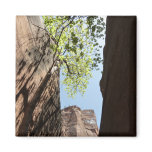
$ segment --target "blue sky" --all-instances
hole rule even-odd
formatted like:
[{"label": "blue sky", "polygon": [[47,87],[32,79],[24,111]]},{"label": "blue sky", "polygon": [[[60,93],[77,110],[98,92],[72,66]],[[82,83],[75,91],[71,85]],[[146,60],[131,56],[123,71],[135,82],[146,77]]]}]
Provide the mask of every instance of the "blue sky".
[{"label": "blue sky", "polygon": [[[99,83],[101,79],[102,75],[101,72],[103,69],[103,67],[101,63],[100,65],[100,70],[97,71],[93,70],[92,72],[93,76],[94,77],[90,79],[89,82],[86,92],[83,97],[79,94],[77,94],[75,98],[69,98],[65,90],[65,86],[61,83],[63,79],[63,77],[61,73],[60,76],[60,93],[61,109],[62,109],[69,106],[75,105],[81,108],[81,110],[87,109],[91,109],[94,110],[96,116],[98,127],[100,126],[100,122],[102,109],[102,95],[100,91]],[[105,39],[100,39],[99,42],[103,47],[101,49],[101,58],[103,58],[103,48],[105,44]],[[106,17],[103,17],[105,22],[106,18]]]}]

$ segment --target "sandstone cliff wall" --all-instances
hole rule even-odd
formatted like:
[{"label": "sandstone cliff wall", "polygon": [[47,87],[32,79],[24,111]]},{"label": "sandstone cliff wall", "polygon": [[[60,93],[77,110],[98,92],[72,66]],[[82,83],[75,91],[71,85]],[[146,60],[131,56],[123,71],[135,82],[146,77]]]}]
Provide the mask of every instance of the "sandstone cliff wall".
[{"label": "sandstone cliff wall", "polygon": [[79,107],[75,106],[71,106],[62,110],[61,114],[62,116],[62,131],[61,136],[97,136],[98,134],[98,127],[96,121],[96,117],[93,110],[81,110]]},{"label": "sandstone cliff wall", "polygon": [[100,86],[103,97],[103,101],[102,116],[100,128],[100,136],[108,136],[112,135],[117,136],[136,136],[136,17],[107,17],[106,34],[106,39],[104,51],[104,61],[103,74],[102,78],[100,82]]},{"label": "sandstone cliff wall", "polygon": [[59,86],[59,70],[56,70],[53,74],[49,71],[52,64],[52,58],[51,51],[49,46],[51,41],[47,33],[42,29],[38,27],[44,27],[39,17],[37,16],[17,16],[16,19],[16,136],[56,136],[60,135],[61,119],[60,111]]}]

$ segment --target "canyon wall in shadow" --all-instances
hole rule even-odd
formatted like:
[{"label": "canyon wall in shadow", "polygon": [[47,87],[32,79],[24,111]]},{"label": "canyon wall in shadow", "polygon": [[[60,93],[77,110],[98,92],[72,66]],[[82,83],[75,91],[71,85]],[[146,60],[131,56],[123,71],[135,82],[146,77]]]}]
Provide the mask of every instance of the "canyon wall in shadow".
[{"label": "canyon wall in shadow", "polygon": [[60,100],[59,77],[59,69],[57,69],[55,65],[53,68],[55,72],[50,72],[50,68],[52,65],[52,59],[53,57],[51,53],[50,46],[51,41],[49,36],[46,31],[42,29],[43,25],[41,22],[40,17],[36,16],[17,16],[16,19],[16,136],[59,136],[61,133],[61,123],[60,104]]},{"label": "canyon wall in shadow", "polygon": [[108,16],[106,26],[106,40],[104,49],[103,53],[104,58],[103,69],[103,74],[102,78],[100,82],[100,86],[103,98],[103,102],[102,115],[99,136],[135,136],[136,134],[136,17],[132,16],[120,16],[122,17],[114,16]]}]

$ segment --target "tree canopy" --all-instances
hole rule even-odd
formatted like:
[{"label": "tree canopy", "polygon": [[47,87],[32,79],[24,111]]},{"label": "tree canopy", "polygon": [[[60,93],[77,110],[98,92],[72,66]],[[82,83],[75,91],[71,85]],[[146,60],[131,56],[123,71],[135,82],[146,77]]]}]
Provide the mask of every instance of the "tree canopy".
[{"label": "tree canopy", "polygon": [[50,47],[53,52],[53,61],[55,65],[56,63],[58,67],[61,68],[62,74],[64,77],[63,84],[66,85],[66,90],[68,94],[71,98],[75,96],[77,92],[79,92],[83,95],[84,94],[88,84],[89,80],[92,76],[92,75],[91,71],[94,69],[99,70],[98,65],[102,60],[100,56],[100,48],[103,46],[98,43],[99,39],[103,37],[104,36],[102,31],[105,29],[105,25],[104,21],[102,17],[94,16],[43,16],[43,18],[46,29],[49,33],[50,37],[53,41],[50,45]]}]

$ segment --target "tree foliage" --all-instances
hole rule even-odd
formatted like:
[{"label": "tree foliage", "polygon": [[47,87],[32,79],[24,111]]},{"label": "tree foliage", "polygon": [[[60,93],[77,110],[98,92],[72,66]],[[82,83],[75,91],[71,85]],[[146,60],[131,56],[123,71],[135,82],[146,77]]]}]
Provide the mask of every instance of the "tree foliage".
[{"label": "tree foliage", "polygon": [[102,31],[103,31],[105,27],[105,22],[104,24],[103,18],[96,16],[43,16],[44,23],[46,27],[46,29],[49,33],[50,37],[53,41],[54,42],[50,44],[50,48],[52,49],[53,53],[53,62],[58,64],[57,65],[62,68],[61,69],[64,76],[63,84],[67,85],[66,86],[66,90],[69,96],[74,97],[74,95],[78,92],[79,92],[83,95],[84,94],[87,87],[88,82],[92,75],[91,71],[94,69],[98,70],[98,65],[102,60],[100,56],[100,52],[99,50],[102,46],[103,45],[99,45],[98,40],[103,37]]}]

